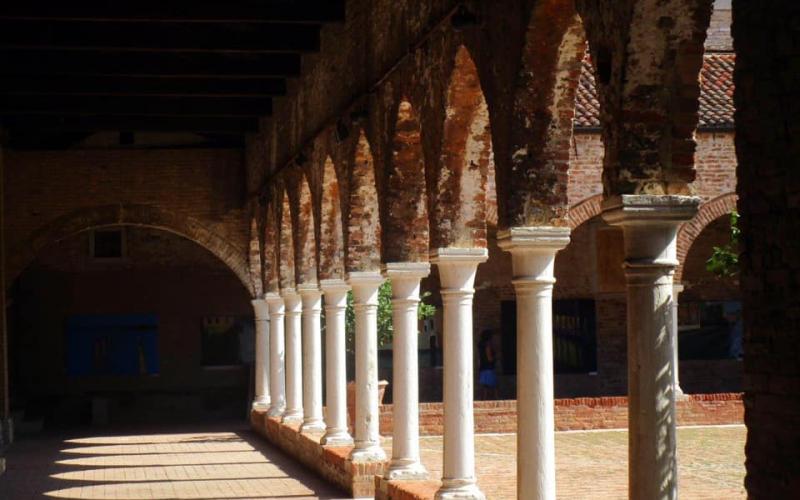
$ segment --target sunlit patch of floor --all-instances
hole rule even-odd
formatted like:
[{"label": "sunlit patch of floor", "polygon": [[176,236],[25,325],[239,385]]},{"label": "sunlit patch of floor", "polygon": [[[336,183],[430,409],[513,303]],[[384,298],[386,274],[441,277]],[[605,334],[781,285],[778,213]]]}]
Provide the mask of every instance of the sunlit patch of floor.
[{"label": "sunlit patch of floor", "polygon": [[54,439],[22,440],[14,446],[9,457],[9,472],[0,479],[0,499],[37,498],[156,500],[179,498],[188,499],[344,498],[344,495],[276,450],[271,448],[259,437],[243,429],[239,432],[161,433],[141,433],[112,436],[86,436],[61,440]]}]

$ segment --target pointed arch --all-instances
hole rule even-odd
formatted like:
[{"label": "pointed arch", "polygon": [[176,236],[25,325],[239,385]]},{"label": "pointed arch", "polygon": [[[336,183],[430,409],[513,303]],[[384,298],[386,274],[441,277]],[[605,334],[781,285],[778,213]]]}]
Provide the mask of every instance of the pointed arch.
[{"label": "pointed arch", "polygon": [[572,3],[567,4],[560,0],[542,0],[534,4],[528,25],[514,96],[509,156],[503,158],[500,175],[503,181],[499,187],[502,203],[500,224],[505,226],[567,225],[569,152],[572,135],[576,93],[586,50],[585,32],[581,21]]},{"label": "pointed arch", "polygon": [[334,164],[331,158],[327,155],[323,167],[321,217],[320,224],[319,279],[340,279],[344,277],[344,251],[343,228],[339,185]]},{"label": "pointed arch", "polygon": [[290,204],[288,193],[284,190],[282,198],[280,217],[278,245],[278,251],[279,261],[278,265],[280,289],[292,289],[296,286],[295,277],[294,246],[293,229]]},{"label": "pointed arch", "polygon": [[278,218],[278,212],[275,207],[275,203],[269,203],[266,208],[266,212],[264,228],[264,282],[266,291],[275,293],[279,292],[280,288],[279,250],[280,246],[279,241],[279,232],[280,221]]},{"label": "pointed arch", "polygon": [[380,268],[380,249],[381,233],[374,161],[370,145],[362,129],[356,145],[353,166],[351,173],[349,199],[346,268],[347,272],[354,271],[376,270]]},{"label": "pointed arch", "polygon": [[315,234],[315,221],[314,210],[311,192],[308,181],[305,175],[301,175],[297,188],[297,212],[292,219],[295,229],[294,235],[295,239],[295,276],[297,284],[317,283],[317,248]]},{"label": "pointed arch", "polygon": [[426,196],[425,164],[419,118],[409,99],[403,98],[398,104],[396,122],[391,144],[391,154],[383,197],[384,211],[383,229],[384,253],[383,257],[386,262],[403,262],[426,261],[428,257],[429,245],[429,232]]},{"label": "pointed arch", "polygon": [[256,297],[263,297],[263,276],[261,242],[258,217],[252,216],[250,226],[250,239],[248,260],[251,278],[253,285],[253,291]]},{"label": "pointed arch", "polygon": [[486,247],[487,183],[490,169],[494,169],[494,164],[489,112],[475,64],[467,49],[463,45],[458,48],[446,96],[446,116],[444,124],[440,171],[437,175],[432,207],[431,236],[432,247]]}]

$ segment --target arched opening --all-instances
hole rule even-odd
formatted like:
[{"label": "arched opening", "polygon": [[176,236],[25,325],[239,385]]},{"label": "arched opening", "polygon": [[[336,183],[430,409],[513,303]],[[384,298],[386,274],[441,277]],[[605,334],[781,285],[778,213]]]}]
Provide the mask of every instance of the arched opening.
[{"label": "arched opening", "polygon": [[376,184],[374,160],[371,149],[365,133],[361,130],[355,151],[355,155],[350,182],[347,240],[346,265],[347,271],[356,271],[379,270],[381,261],[381,232],[378,199]]},{"label": "arched opening", "polygon": [[294,233],[295,241],[295,276],[297,284],[316,283],[317,279],[317,248],[315,234],[315,219],[311,193],[307,179],[303,174],[299,184],[298,210],[296,216],[292,218],[296,228]]},{"label": "arched opening", "polygon": [[320,227],[321,240],[320,245],[320,267],[319,271],[320,279],[341,279],[344,275],[344,247],[340,191],[334,164],[330,157],[326,157],[323,169],[322,191],[322,205]]},{"label": "arched opening", "polygon": [[183,236],[160,229],[130,225],[112,225],[78,232],[45,246],[15,280],[10,290],[9,341],[11,402],[18,434],[24,434],[46,428],[78,425],[183,422],[240,417],[247,407],[253,339],[251,293],[224,262],[203,246]]},{"label": "arched opening", "polygon": [[725,254],[738,255],[738,244],[732,243],[731,214],[724,214],[709,222],[691,243],[683,265],[681,283],[683,290],[678,296],[680,383],[684,391],[690,393],[723,392],[739,392],[742,387],[743,330],[738,272],[738,266],[725,262]]},{"label": "arched opening", "polygon": [[288,195],[284,190],[282,200],[278,241],[278,250],[277,254],[280,256],[279,267],[279,280],[281,289],[291,289],[295,288],[295,257],[293,231],[290,203]]}]

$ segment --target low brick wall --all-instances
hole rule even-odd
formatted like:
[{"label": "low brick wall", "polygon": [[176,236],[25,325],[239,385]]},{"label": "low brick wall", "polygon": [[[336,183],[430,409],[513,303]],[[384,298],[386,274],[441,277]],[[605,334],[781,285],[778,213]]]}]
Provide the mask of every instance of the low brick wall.
[{"label": "low brick wall", "polygon": [[251,413],[251,425],[254,430],[289,455],[317,473],[326,480],[338,486],[351,494],[353,498],[373,497],[375,493],[375,477],[383,475],[387,462],[369,463],[353,463],[348,458],[352,447],[323,447],[319,442],[320,436],[299,433],[300,424],[288,425],[281,423],[279,418],[268,417],[264,411],[254,410]]},{"label": "low brick wall", "polygon": [[[557,431],[627,428],[627,397],[598,397],[594,398],[555,399],[555,423]],[[689,395],[677,402],[678,425],[704,425],[739,424],[743,422],[743,412],[742,395],[738,393],[722,393],[718,394],[697,394]],[[516,400],[503,400],[501,401],[476,401],[474,405],[475,427],[477,433],[516,433]],[[420,434],[425,435],[441,435],[443,431],[443,403],[420,403]],[[392,405],[381,405],[381,435],[392,435]]]}]

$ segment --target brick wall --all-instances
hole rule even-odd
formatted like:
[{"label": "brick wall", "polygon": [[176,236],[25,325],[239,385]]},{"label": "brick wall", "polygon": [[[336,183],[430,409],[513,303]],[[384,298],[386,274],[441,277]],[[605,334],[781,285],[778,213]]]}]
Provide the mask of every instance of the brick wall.
[{"label": "brick wall", "polygon": [[42,249],[57,239],[94,225],[121,222],[137,225],[162,226],[198,241],[225,261],[245,284],[249,282],[247,259],[249,224],[246,217],[242,153],[234,150],[170,149],[143,149],[113,150],[88,149],[84,150],[30,152],[6,151],[5,162],[7,241],[7,286]]},{"label": "brick wall", "polygon": [[[628,427],[627,400],[624,396],[610,397],[555,399],[555,425],[557,431],[608,429],[623,429]],[[706,425],[739,424],[743,422],[743,407],[741,393],[721,393],[719,394],[697,394],[691,395],[677,402],[678,425]],[[504,401],[479,401],[474,403],[475,429],[477,433],[516,433],[516,401],[506,400]],[[442,403],[422,403],[420,407],[420,435],[441,435],[443,428]],[[381,405],[381,435],[392,435],[392,405]]]}]

